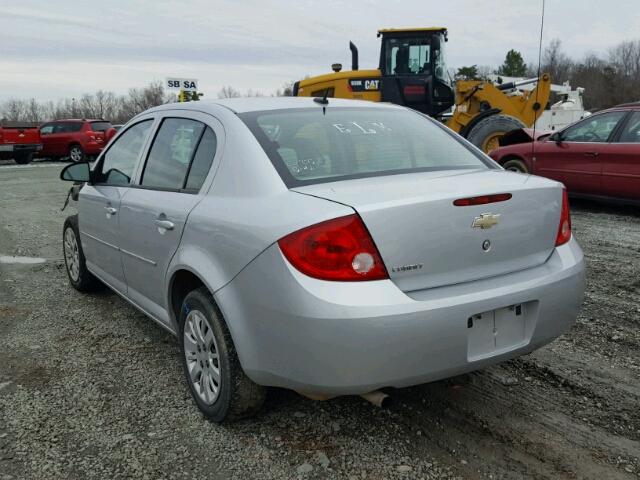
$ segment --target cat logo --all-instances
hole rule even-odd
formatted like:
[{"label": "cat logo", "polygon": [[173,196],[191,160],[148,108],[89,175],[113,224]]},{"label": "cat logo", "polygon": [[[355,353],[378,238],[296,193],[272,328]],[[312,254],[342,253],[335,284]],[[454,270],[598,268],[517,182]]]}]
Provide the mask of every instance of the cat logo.
[{"label": "cat logo", "polygon": [[349,79],[349,87],[352,92],[374,92],[379,91],[380,85],[380,79],[370,78],[362,78],[358,79]]},{"label": "cat logo", "polygon": [[370,90],[377,91],[379,88],[379,80],[365,80],[364,89],[370,91]]}]

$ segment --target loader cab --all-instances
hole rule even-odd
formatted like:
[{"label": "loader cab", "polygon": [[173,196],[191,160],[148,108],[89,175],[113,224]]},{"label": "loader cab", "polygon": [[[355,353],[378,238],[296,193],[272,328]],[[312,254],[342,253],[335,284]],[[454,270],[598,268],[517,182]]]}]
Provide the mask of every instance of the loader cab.
[{"label": "loader cab", "polygon": [[381,100],[410,107],[431,116],[437,116],[450,108],[454,102],[454,92],[448,75],[445,56],[445,46],[447,39],[447,29],[437,27],[435,28],[405,29],[381,29],[378,33],[382,38],[379,69],[381,73]]}]

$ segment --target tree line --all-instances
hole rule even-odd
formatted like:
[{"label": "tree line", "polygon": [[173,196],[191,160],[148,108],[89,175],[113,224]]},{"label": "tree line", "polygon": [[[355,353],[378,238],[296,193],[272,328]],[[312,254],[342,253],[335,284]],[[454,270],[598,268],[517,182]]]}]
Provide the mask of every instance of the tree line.
[{"label": "tree line", "polygon": [[124,123],[134,116],[154,106],[176,101],[176,94],[168,93],[160,82],[153,82],[143,88],[133,88],[125,95],[117,95],[112,92],[100,90],[92,94],[84,94],[78,98],[68,98],[55,101],[38,101],[34,98],[26,100],[14,99],[8,100],[0,104],[0,118],[9,121],[20,121],[38,123],[54,119],[75,118],[85,118],[106,119],[115,124]]},{"label": "tree line", "polygon": [[[540,71],[549,73],[553,83],[560,84],[568,80],[573,88],[580,87],[586,88],[582,98],[586,108],[593,111],[611,107],[623,103],[640,101],[640,40],[623,42],[609,49],[602,55],[591,53],[578,60],[571,59],[563,50],[560,39],[555,39],[544,49],[541,60]],[[537,62],[526,64],[521,54],[514,49],[506,53],[505,61],[496,69],[486,66],[475,65],[460,67],[454,74],[455,79],[482,79],[492,73],[500,75],[518,77],[537,77]]]},{"label": "tree line", "polygon": [[[640,100],[640,40],[623,42],[609,49],[602,55],[591,53],[578,60],[571,59],[563,50],[560,40],[555,39],[544,49],[541,61],[541,71],[550,73],[553,83],[560,84],[568,80],[573,88],[585,87],[583,99],[586,108],[595,111],[622,103]],[[9,121],[21,121],[37,123],[54,119],[75,118],[104,118],[115,124],[124,123],[137,114],[151,107],[177,101],[176,94],[165,90],[161,82],[153,82],[144,87],[130,89],[126,95],[100,90],[92,94],[84,94],[78,98],[69,98],[56,101],[39,101],[35,99],[13,99],[0,103],[0,118]],[[511,50],[506,54],[505,61],[497,68],[474,65],[461,67],[451,73],[454,79],[482,79],[492,73],[508,76],[523,77],[535,77],[537,73],[537,63],[526,63],[519,51]],[[230,98],[244,96],[267,96],[260,91],[250,90],[243,92],[231,86],[223,86],[217,94],[218,98]],[[293,82],[288,82],[270,96],[291,96]]]},{"label": "tree line", "polygon": [[[153,82],[144,87],[130,89],[126,95],[117,95],[112,92],[100,90],[92,94],[86,93],[77,98],[68,98],[55,101],[39,101],[34,98],[28,99],[10,99],[0,104],[0,120],[17,122],[40,123],[54,119],[77,118],[108,119],[114,124],[121,124],[125,123],[134,116],[152,107],[177,101],[177,95],[166,90],[161,82]],[[218,93],[218,98],[228,98],[246,96],[267,96],[261,92],[250,90],[243,92],[230,86],[225,86]],[[293,82],[286,84],[271,95],[280,96],[291,95]]]}]

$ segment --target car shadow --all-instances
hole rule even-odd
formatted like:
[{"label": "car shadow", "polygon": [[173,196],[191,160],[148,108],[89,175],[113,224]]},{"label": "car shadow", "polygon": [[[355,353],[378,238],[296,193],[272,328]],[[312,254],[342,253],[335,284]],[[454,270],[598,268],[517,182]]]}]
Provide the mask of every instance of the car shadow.
[{"label": "car shadow", "polygon": [[616,215],[624,215],[640,217],[640,206],[632,205],[614,201],[600,201],[578,198],[570,198],[571,211],[587,211],[591,213],[600,213]]}]

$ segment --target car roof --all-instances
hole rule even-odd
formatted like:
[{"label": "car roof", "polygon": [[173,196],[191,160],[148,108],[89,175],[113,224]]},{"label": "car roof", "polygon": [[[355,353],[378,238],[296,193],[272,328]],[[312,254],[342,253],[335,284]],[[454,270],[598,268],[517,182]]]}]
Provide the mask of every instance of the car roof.
[{"label": "car roof", "polygon": [[[320,108],[324,106],[314,101],[313,97],[244,97],[242,98],[232,98],[212,100],[203,100],[192,102],[176,103],[163,105],[149,110],[154,111],[177,108],[204,111],[215,106],[222,106],[236,113],[241,113],[272,110],[304,108]],[[327,108],[338,107],[379,108],[404,108],[395,105],[365,101],[333,98],[327,98],[328,101]]]},{"label": "car roof", "polygon": [[59,119],[46,122],[47,123],[51,123],[70,122],[109,122],[108,120],[100,119]]},{"label": "car roof", "polygon": [[615,106],[610,108],[610,110],[617,109],[640,109],[640,102],[629,102],[631,103],[626,103]]}]

